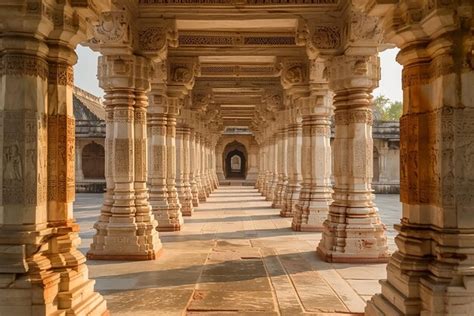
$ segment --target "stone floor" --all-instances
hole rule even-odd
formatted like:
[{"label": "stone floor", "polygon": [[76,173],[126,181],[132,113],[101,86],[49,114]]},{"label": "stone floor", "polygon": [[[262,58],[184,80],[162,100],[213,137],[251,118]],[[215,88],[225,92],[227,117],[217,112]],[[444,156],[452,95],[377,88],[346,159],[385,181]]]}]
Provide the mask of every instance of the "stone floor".
[{"label": "stone floor", "polygon": [[[185,221],[184,229],[180,232],[161,233],[164,250],[159,260],[135,262],[88,261],[90,276],[96,280],[96,289],[106,297],[112,315],[318,315],[335,313],[356,314],[363,313],[365,302],[373,294],[381,290],[377,280],[385,278],[385,264],[331,264],[321,261],[314,253],[322,233],[294,233],[290,228],[290,219],[278,217],[279,210],[270,208],[270,204],[252,187],[222,186]],[[98,194],[78,194],[75,206],[75,216],[81,226],[82,251],[87,251],[94,233],[92,226],[99,212],[102,197]],[[392,225],[400,221],[401,211],[398,195],[379,195],[377,199],[382,218],[387,225],[390,247],[394,250],[393,238],[395,234]]]}]

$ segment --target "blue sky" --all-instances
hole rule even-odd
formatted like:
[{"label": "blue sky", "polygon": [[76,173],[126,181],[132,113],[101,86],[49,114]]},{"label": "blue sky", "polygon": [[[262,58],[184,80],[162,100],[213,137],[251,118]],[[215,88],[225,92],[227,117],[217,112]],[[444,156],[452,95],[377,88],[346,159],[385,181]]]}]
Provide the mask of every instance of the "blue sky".
[{"label": "blue sky", "polygon": [[[394,101],[402,101],[401,74],[402,67],[394,60],[398,52],[397,48],[384,51],[380,54],[381,64],[382,78],[379,84],[379,88],[374,91],[374,96],[383,95]],[[103,90],[98,86],[97,73],[97,59],[99,54],[86,47],[78,46],[76,50],[78,57],[78,63],[74,66],[75,76],[75,84],[79,87],[91,93],[101,97],[103,96]]]}]

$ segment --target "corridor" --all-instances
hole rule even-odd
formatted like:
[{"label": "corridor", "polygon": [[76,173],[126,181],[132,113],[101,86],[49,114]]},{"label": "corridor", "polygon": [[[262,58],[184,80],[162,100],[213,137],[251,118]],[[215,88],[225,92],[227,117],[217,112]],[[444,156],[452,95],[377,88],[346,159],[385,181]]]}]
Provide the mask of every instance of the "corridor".
[{"label": "corridor", "polygon": [[[96,280],[96,289],[105,296],[111,315],[319,315],[323,313],[362,313],[367,299],[374,293],[381,291],[377,280],[385,278],[385,264],[332,264],[324,262],[316,256],[315,249],[322,233],[311,233],[295,232],[290,229],[291,219],[278,217],[279,210],[270,207],[271,202],[267,202],[253,187],[231,186],[222,186],[194,211],[193,217],[186,217],[182,231],[159,233],[164,249],[158,260],[131,262],[89,260],[90,277]],[[75,206],[75,216],[81,226],[82,250],[86,254],[95,232],[92,226],[99,214],[102,198],[101,194],[78,194]],[[379,195],[377,200],[382,220],[387,224],[390,249],[394,250],[392,225],[400,218],[400,208],[397,195]]]}]

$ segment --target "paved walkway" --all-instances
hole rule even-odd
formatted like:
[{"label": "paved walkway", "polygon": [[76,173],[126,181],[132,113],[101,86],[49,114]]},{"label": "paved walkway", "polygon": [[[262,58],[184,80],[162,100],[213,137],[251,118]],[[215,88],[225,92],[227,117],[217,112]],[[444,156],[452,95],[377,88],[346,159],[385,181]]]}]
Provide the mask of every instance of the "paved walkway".
[{"label": "paved walkway", "polygon": [[[212,194],[207,203],[202,203],[191,218],[186,216],[184,228],[181,232],[160,233],[164,249],[160,258],[154,261],[130,262],[88,261],[90,276],[97,280],[96,289],[106,297],[112,315],[317,315],[328,313],[363,314],[365,302],[373,294],[380,291],[378,280],[386,277],[385,264],[330,264],[322,261],[315,255],[315,248],[321,237],[321,233],[309,233],[293,232],[290,228],[290,219],[278,217],[279,210],[273,209],[256,190],[250,187],[228,187],[222,186]],[[75,216],[81,225],[82,251],[86,252],[95,233],[92,226],[99,212],[102,199],[101,194],[78,194],[75,206]],[[380,195],[377,200],[384,221],[389,229],[390,248],[394,249],[393,238],[395,233],[392,227],[399,220],[401,211],[397,195]]]}]

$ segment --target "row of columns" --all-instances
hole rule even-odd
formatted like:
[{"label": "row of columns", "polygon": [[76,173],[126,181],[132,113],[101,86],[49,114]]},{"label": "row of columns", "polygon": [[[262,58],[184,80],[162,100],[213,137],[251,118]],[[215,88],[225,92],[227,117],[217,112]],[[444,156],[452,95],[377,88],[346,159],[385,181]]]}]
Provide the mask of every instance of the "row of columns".
[{"label": "row of columns", "polygon": [[[333,58],[327,67],[332,67],[329,72],[334,75],[328,79],[320,77],[313,81],[306,93],[300,93],[292,97],[293,106],[288,109],[281,110],[280,125],[270,124],[260,135],[261,140],[260,153],[260,170],[256,187],[272,204],[273,208],[279,208],[281,217],[292,217],[292,229],[296,231],[322,231],[323,235],[317,251],[326,261],[345,262],[384,262],[388,260],[388,251],[384,225],[380,221],[371,187],[373,155],[371,95],[371,91],[377,84],[379,77],[377,57],[359,57],[342,56]],[[334,159],[334,189],[331,180],[331,120],[335,112]],[[360,66],[363,71],[353,71]]]}]

